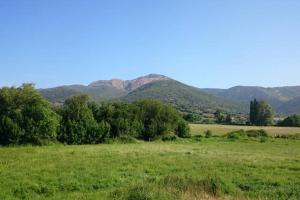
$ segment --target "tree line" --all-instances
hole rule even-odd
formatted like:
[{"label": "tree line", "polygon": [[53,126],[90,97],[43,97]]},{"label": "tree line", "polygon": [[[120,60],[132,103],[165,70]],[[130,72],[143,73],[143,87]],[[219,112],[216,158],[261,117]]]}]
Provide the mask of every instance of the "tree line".
[{"label": "tree line", "polygon": [[[267,102],[263,101],[257,101],[255,98],[254,100],[250,102],[250,113],[249,118],[250,124],[258,126],[265,126],[274,125],[274,113],[272,108]],[[300,127],[300,116],[298,115],[292,115],[287,117],[283,120],[278,122],[276,126],[295,127]]]},{"label": "tree line", "polygon": [[37,92],[32,84],[25,84],[17,88],[13,87],[9,88],[7,87],[0,89],[0,145],[21,144],[36,144],[41,145],[55,142],[59,142],[67,144],[95,144],[102,143],[111,138],[130,137],[150,141],[166,135],[174,135],[180,137],[189,137],[189,127],[187,122],[182,118],[181,114],[171,107],[154,100],[144,100],[131,103],[118,102],[112,103],[98,103],[89,101],[88,96],[84,95],[75,96],[65,101],[64,105],[58,106],[53,106],[47,101]]}]

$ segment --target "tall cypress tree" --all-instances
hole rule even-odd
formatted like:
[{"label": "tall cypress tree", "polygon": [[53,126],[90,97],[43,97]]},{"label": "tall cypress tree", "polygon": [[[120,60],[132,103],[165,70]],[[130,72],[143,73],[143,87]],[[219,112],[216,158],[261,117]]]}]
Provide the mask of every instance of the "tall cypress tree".
[{"label": "tall cypress tree", "polygon": [[254,100],[250,102],[250,123],[255,125],[256,123],[257,125],[258,115],[258,102],[255,98]]}]

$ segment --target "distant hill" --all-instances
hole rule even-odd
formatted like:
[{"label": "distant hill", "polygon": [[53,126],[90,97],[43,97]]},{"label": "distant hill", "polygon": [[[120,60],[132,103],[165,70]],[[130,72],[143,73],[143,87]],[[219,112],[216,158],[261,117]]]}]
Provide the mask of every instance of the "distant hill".
[{"label": "distant hill", "polygon": [[68,98],[75,95],[81,94],[85,94],[89,95],[91,99],[98,101],[108,100],[113,99],[117,99],[121,97],[125,96],[130,92],[139,87],[152,82],[162,80],[167,80],[168,77],[161,75],[153,74],[145,76],[132,80],[119,80],[121,79],[103,80],[96,81],[86,86],[82,85],[78,85],[62,86],[53,88],[43,89],[39,90],[40,92],[45,98],[54,103],[62,103]]},{"label": "distant hill", "polygon": [[93,100],[97,101],[108,100],[112,99],[119,98],[127,94],[127,92],[122,90],[117,89],[113,87],[108,86],[104,86],[92,87],[81,85],[73,85],[69,86],[63,86],[52,88],[39,90],[39,91],[45,98],[54,103],[62,103],[68,98],[75,95],[83,94],[87,94]]},{"label": "distant hill", "polygon": [[291,114],[300,114],[300,86],[277,87],[271,88],[258,87],[244,86],[237,86],[232,88],[226,89],[202,89],[207,93],[233,101],[240,103],[248,103],[255,98],[259,100],[264,100],[271,104],[274,109],[277,113],[286,115]]},{"label": "distant hill", "polygon": [[300,97],[295,97],[297,98],[293,98],[293,99],[283,103],[282,105],[277,108],[279,112],[283,113],[292,114],[300,114]]},{"label": "distant hill", "polygon": [[119,80],[121,79],[104,80],[96,81],[90,84],[89,87],[109,86],[112,87],[113,87],[119,90],[122,90],[130,92],[146,84],[157,81],[163,80],[167,80],[171,79],[167,77],[162,75],[154,74],[148,74],[150,75],[140,77],[132,80]]},{"label": "distant hill", "polygon": [[146,98],[160,100],[167,103],[172,105],[178,109],[182,111],[195,112],[201,113],[202,111],[209,112],[209,111],[214,112],[217,108],[228,112],[246,112],[246,108],[241,104],[236,104],[222,98],[219,98],[202,91],[198,88],[192,87],[174,80],[168,79],[169,80],[158,81],[147,84],[129,93],[129,94],[122,98],[122,100],[130,101],[134,101]]},{"label": "distant hill", "polygon": [[238,86],[227,89],[201,89],[193,87],[177,81],[165,76],[156,74],[150,74],[131,80],[123,80],[119,79],[105,80],[99,80],[87,85],[77,85],[63,86],[39,90],[42,95],[50,101],[54,103],[62,103],[69,97],[80,94],[85,94],[89,95],[91,99],[96,101],[115,100],[132,101],[146,98],[157,99],[173,105],[179,110],[198,113],[205,112],[211,113],[218,109],[233,113],[248,113],[249,102],[253,99],[264,100],[270,103],[276,112],[283,115],[296,114],[300,114],[300,86],[266,88],[262,87],[242,86]]}]

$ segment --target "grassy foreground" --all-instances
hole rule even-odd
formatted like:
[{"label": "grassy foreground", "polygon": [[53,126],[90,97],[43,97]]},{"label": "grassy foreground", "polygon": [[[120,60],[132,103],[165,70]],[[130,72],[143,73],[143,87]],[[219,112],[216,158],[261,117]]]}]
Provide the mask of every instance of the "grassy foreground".
[{"label": "grassy foreground", "polygon": [[14,147],[0,148],[0,199],[132,199],[185,199],[189,200],[200,199],[300,199],[300,140],[280,139],[269,138],[265,143],[255,139],[251,139],[231,141],[225,138],[218,137],[216,138],[202,138],[186,139],[173,142],[140,142],[132,144],[106,144],[100,145],[66,146],[58,145],[42,147]]},{"label": "grassy foreground", "polygon": [[300,127],[275,127],[269,126],[265,127],[257,126],[248,126],[228,125],[208,124],[191,124],[191,133],[194,134],[203,134],[206,130],[210,130],[212,131],[214,135],[224,135],[229,132],[236,131],[243,129],[246,131],[249,130],[255,130],[264,129],[270,136],[292,134],[300,134]]}]

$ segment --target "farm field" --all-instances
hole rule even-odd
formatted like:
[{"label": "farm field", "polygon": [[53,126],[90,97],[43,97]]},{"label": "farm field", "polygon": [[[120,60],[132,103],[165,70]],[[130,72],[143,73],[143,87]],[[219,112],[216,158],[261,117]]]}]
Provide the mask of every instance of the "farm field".
[{"label": "farm field", "polygon": [[195,137],[190,139],[181,139],[171,142],[139,142],[128,144],[111,144],[70,146],[58,145],[39,147],[0,147],[0,199],[118,199],[171,199],[184,199],[188,200],[205,199],[300,199],[300,140],[269,138],[263,142],[254,138],[237,140],[233,141],[222,137],[204,138]]},{"label": "farm field", "polygon": [[191,133],[195,135],[196,134],[202,134],[202,136],[204,132],[208,130],[211,130],[214,135],[224,135],[230,132],[240,130],[242,129],[246,131],[249,130],[257,130],[262,129],[266,131],[270,136],[281,135],[292,134],[290,135],[296,134],[300,134],[300,127],[274,127],[270,126],[266,127],[256,126],[246,126],[228,125],[208,124],[190,124],[191,129]]}]

